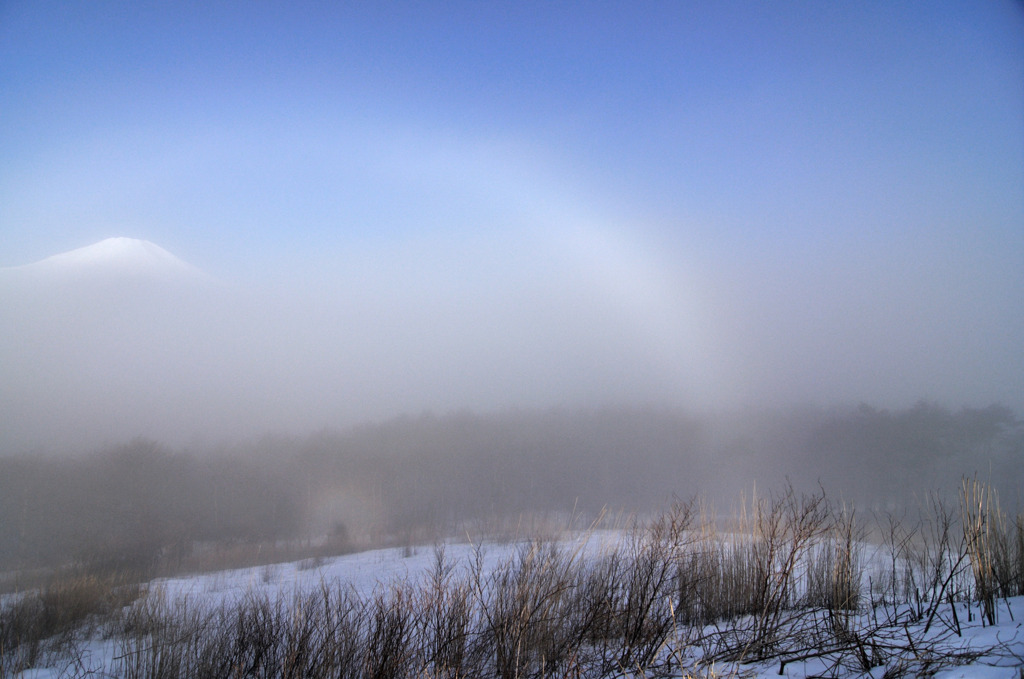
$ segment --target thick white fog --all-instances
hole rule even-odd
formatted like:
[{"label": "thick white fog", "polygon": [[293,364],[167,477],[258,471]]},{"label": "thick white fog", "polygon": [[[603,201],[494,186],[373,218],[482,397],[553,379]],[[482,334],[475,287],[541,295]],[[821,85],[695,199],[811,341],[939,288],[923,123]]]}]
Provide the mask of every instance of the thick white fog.
[{"label": "thick white fog", "polygon": [[0,398],[5,420],[0,439],[3,452],[86,450],[140,436],[175,445],[210,444],[276,432],[299,434],[407,413],[645,404],[675,406],[697,411],[866,402],[885,407],[906,406],[920,399],[980,407],[999,401],[1019,411],[1024,362],[1015,339],[1024,336],[1019,305],[999,288],[1020,275],[995,266],[958,270],[935,261],[943,249],[921,250],[915,263],[899,253],[846,253],[832,261],[796,261],[770,265],[693,256],[692,261],[668,261],[652,243],[627,230],[579,230],[449,242],[437,239],[396,247],[365,244],[317,268],[267,271],[263,278],[243,280],[201,271],[142,241],[111,241],[62,257],[0,271],[0,313],[5,331],[0,339]]}]

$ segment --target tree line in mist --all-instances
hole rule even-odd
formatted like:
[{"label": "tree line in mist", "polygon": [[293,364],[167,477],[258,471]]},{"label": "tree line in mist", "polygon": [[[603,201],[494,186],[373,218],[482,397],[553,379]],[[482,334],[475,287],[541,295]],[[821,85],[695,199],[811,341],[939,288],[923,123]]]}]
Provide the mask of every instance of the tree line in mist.
[{"label": "tree line in mist", "polygon": [[572,514],[585,522],[603,510],[648,513],[673,498],[700,494],[727,507],[741,491],[770,490],[788,482],[800,490],[822,487],[845,502],[874,511],[894,511],[933,490],[956,491],[963,476],[981,478],[995,487],[1008,510],[1019,505],[1024,453],[1024,423],[1003,406],[953,411],[923,402],[910,408],[888,412],[863,405],[856,409],[768,411],[709,416],[659,409],[560,410],[405,417],[335,432],[326,430],[304,437],[270,437],[213,451],[173,451],[145,439],[72,458],[16,456],[0,459],[0,567],[8,569],[72,563],[105,569],[148,570],[162,563],[171,568],[216,545],[262,545],[305,540],[335,552],[370,545],[406,543],[470,531],[514,530],[524,521],[563,520]]}]

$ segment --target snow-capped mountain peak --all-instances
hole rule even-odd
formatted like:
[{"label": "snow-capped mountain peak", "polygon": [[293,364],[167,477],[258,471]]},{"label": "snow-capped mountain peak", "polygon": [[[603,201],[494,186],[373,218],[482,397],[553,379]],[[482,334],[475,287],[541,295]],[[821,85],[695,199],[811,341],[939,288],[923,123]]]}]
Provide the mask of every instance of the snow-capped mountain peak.
[{"label": "snow-capped mountain peak", "polygon": [[51,256],[37,262],[13,268],[8,271],[18,271],[34,276],[62,278],[66,277],[95,276],[106,278],[135,277],[182,280],[201,278],[205,275],[197,268],[185,262],[158,245],[145,240],[125,237],[113,237],[88,246]]}]

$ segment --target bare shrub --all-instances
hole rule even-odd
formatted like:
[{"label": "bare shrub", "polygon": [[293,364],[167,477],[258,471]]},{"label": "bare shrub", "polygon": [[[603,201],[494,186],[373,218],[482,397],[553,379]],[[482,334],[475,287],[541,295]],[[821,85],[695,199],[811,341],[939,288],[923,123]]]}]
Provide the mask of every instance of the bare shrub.
[{"label": "bare shrub", "polygon": [[856,524],[854,510],[844,508],[833,517],[826,536],[811,553],[807,570],[803,606],[824,609],[833,634],[844,638],[850,634],[852,618],[860,610],[863,565],[860,558],[866,532]]},{"label": "bare shrub", "polygon": [[998,588],[998,597],[1008,597],[1024,595],[1024,514],[1020,514],[1011,521],[1009,517],[1001,511],[996,503],[994,514],[991,519],[992,526],[990,544],[992,552],[992,573]]},{"label": "bare shrub", "polygon": [[433,568],[425,585],[420,591],[416,608],[420,611],[417,634],[422,649],[424,670],[428,675],[439,679],[466,676],[469,664],[469,643],[473,618],[471,599],[472,591],[467,579],[458,579],[454,572],[454,567],[446,558],[444,544],[439,544],[435,547]]},{"label": "bare shrub", "polygon": [[488,658],[495,675],[504,679],[562,673],[572,662],[582,637],[563,623],[568,620],[578,554],[564,552],[554,543],[532,541],[521,545],[513,558],[501,564],[487,576],[478,564],[473,571],[473,588],[483,627],[477,642]]},{"label": "bare shrub", "polygon": [[716,637],[717,644],[716,655],[727,660],[749,660],[770,657],[788,634],[786,628],[791,619],[788,613],[793,606],[801,567],[809,551],[813,548],[828,526],[829,510],[824,493],[798,496],[791,486],[787,486],[781,494],[753,500],[750,521],[752,537],[742,550],[734,553],[733,564],[739,578],[748,586],[741,591],[752,598],[748,601],[732,602],[745,604],[749,611],[745,618],[738,620]]},{"label": "bare shrub", "polygon": [[384,591],[377,591],[369,605],[370,623],[364,654],[363,669],[363,676],[369,679],[388,679],[405,676],[412,673],[412,662],[414,658],[413,634],[415,614],[413,597],[402,584],[395,584]]}]

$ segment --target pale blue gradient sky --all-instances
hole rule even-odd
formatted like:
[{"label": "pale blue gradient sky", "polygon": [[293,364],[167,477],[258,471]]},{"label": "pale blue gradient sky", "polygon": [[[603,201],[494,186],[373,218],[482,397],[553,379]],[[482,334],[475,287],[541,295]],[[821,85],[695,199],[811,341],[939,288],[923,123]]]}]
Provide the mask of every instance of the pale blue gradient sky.
[{"label": "pale blue gradient sky", "polygon": [[[118,234],[151,240],[219,278],[244,285],[317,286],[403,312],[429,299],[496,319],[464,330],[483,345],[498,342],[508,324],[534,322],[551,332],[590,294],[594,310],[646,337],[632,348],[709,400],[732,403],[783,396],[794,400],[899,401],[931,397],[951,404],[1024,401],[1024,144],[1024,8],[1015,2],[400,3],[48,2],[0,2],[0,266],[16,266]],[[474,405],[471,390],[443,405]],[[525,385],[511,401],[530,401]],[[663,385],[647,396],[666,398]]]}]

